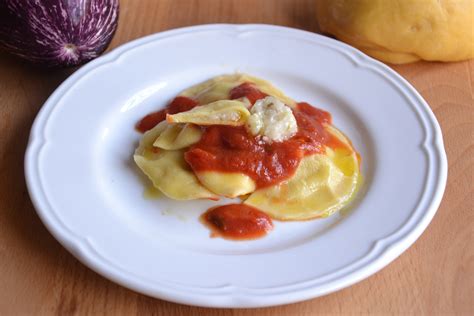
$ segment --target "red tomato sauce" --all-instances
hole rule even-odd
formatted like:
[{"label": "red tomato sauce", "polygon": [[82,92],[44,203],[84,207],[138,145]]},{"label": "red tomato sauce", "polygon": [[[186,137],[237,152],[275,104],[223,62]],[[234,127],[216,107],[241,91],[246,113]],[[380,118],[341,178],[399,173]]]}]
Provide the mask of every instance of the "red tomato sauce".
[{"label": "red tomato sauce", "polygon": [[291,177],[296,170],[302,158],[307,155],[318,153],[324,153],[326,145],[334,148],[346,145],[326,131],[323,124],[331,124],[331,117],[328,112],[315,108],[306,103],[299,103],[293,112],[298,124],[298,133],[287,141],[267,143],[249,133],[245,127],[217,126],[210,126],[205,129],[201,140],[190,148],[185,154],[185,159],[194,171],[204,171],[215,170],[223,172],[238,172],[246,174],[255,181],[257,188],[266,187],[280,182]]},{"label": "red tomato sauce", "polygon": [[[326,146],[333,148],[348,146],[333,136],[324,128],[324,124],[331,124],[332,120],[330,113],[316,108],[305,102],[300,102],[293,111],[298,127],[298,133],[287,141],[267,143],[249,133],[245,127],[221,126],[213,126],[203,127],[204,132],[200,141],[189,149],[185,154],[185,159],[194,171],[206,171],[211,170],[225,172],[238,172],[246,174],[256,182],[257,189],[275,184],[291,177],[296,170],[302,158],[307,155],[324,152]],[[147,115],[136,125],[136,129],[141,132],[145,132],[151,129],[166,118],[166,114],[173,114],[189,110],[198,105],[198,101],[178,95],[165,109]],[[257,100],[268,96],[259,90],[251,83],[244,83],[230,90],[229,99],[247,97],[252,104]]]},{"label": "red tomato sauce", "polygon": [[233,88],[230,92],[228,97],[232,100],[237,99],[243,97],[247,97],[247,98],[250,102],[252,105],[258,100],[266,97],[267,95],[256,88],[253,84],[249,83],[245,83]]},{"label": "red tomato sauce", "polygon": [[213,233],[213,236],[218,236],[227,239],[240,240],[244,240],[260,238],[266,235],[273,228],[273,224],[271,218],[263,212],[257,209],[244,204],[229,204],[212,208],[206,212],[201,216],[201,220],[210,228]]},{"label": "red tomato sauce", "polygon": [[165,109],[151,113],[147,115],[138,122],[135,127],[139,132],[143,133],[151,129],[157,125],[157,124],[166,119],[166,114],[174,114],[190,110],[199,104],[193,99],[181,96],[177,96]]}]

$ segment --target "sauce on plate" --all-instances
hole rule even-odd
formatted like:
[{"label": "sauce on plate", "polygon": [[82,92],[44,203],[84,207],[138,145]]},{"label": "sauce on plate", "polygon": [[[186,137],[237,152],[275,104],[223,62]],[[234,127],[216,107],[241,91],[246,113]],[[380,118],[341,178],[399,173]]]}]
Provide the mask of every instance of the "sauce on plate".
[{"label": "sauce on plate", "polygon": [[153,112],[147,115],[143,118],[136,124],[136,128],[139,132],[144,133],[149,130],[156,126],[160,122],[165,120],[167,114],[174,114],[190,110],[199,104],[193,99],[181,96],[177,96],[165,109],[159,111]]},{"label": "sauce on plate", "polygon": [[229,204],[227,205],[219,206],[210,209],[201,216],[201,219],[205,225],[209,227],[213,233],[213,236],[218,236],[226,239],[239,240],[244,240],[260,238],[266,235],[274,227],[271,218],[265,213],[255,208],[242,204]]}]

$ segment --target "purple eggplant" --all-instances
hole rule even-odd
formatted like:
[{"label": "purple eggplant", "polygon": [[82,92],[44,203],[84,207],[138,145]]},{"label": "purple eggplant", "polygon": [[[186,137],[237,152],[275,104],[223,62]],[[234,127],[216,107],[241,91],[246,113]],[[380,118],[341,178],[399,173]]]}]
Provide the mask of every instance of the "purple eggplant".
[{"label": "purple eggplant", "polygon": [[99,56],[108,46],[117,28],[119,8],[118,0],[0,0],[0,47],[11,53],[38,64],[50,66],[74,66],[79,65]]}]

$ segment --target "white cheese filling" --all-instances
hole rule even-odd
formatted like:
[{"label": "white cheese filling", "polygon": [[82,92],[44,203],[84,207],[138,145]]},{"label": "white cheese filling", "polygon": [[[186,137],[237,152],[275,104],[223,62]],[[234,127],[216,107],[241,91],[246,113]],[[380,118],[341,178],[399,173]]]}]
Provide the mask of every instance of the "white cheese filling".
[{"label": "white cheese filling", "polygon": [[269,96],[268,97],[256,101],[256,102],[250,110],[251,115],[247,121],[247,128],[253,135],[258,136],[256,135],[262,136],[263,141],[274,141],[279,142],[290,138],[297,133],[297,122],[290,107],[289,107],[275,97]]}]

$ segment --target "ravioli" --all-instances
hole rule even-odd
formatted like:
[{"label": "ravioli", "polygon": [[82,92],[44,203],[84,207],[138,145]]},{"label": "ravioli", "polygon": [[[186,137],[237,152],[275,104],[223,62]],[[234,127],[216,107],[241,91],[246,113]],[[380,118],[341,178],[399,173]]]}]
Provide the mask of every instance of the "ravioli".
[{"label": "ravioli", "polygon": [[359,158],[350,141],[343,133],[333,126],[329,125],[325,128],[345,146],[334,149],[326,147],[325,154],[317,154],[303,158],[294,176],[288,180],[267,188],[257,190],[246,199],[244,203],[262,210],[274,218],[287,221],[294,220],[306,220],[316,218],[327,217],[346,206],[353,198],[361,181]]},{"label": "ravioli", "polygon": [[284,103],[290,106],[294,106],[296,103],[294,100],[287,96],[280,90],[274,86],[269,82],[265,80],[244,74],[233,74],[231,75],[224,75],[215,77],[195,86],[189,88],[181,92],[179,96],[183,96],[195,99],[201,104],[207,104],[215,101],[228,99],[231,90],[241,84],[246,83],[251,83],[264,93],[275,97],[279,99]]},{"label": "ravioli", "polygon": [[189,168],[184,159],[184,150],[163,150],[152,146],[154,141],[165,128],[166,124],[159,124],[153,129],[144,134],[139,146],[136,150],[133,158],[138,167],[146,174],[156,188],[169,197],[177,200],[208,199],[218,199],[219,197],[202,186],[195,175]]},{"label": "ravioli", "polygon": [[[135,162],[151,181],[154,187],[170,198],[178,200],[236,198],[242,204],[225,205],[213,210],[211,215],[204,218],[213,220],[208,225],[239,232],[252,231],[255,237],[255,229],[264,229],[263,236],[273,226],[260,224],[264,222],[268,224],[269,216],[275,220],[294,221],[326,217],[343,208],[353,199],[361,182],[359,155],[347,136],[332,125],[331,115],[304,102],[296,102],[265,80],[243,74],[233,74],[216,77],[182,91],[167,108],[146,118],[155,117],[162,121],[156,121],[155,127],[144,134],[134,156]],[[227,225],[245,225],[241,227],[231,227]]]},{"label": "ravioli", "polygon": [[240,173],[226,173],[214,171],[197,171],[196,174],[201,183],[208,189],[218,195],[233,198],[244,195],[254,192],[256,185],[254,181],[248,176],[244,174]]},{"label": "ravioli", "polygon": [[191,123],[199,125],[219,125],[240,126],[245,124],[250,114],[246,106],[243,102],[234,100],[220,100],[204,105],[196,107],[188,111],[170,115],[168,114],[166,118],[168,123]]},{"label": "ravioli", "polygon": [[201,137],[202,133],[201,129],[197,126],[190,124],[169,124],[165,121],[159,124],[163,124],[164,128],[159,134],[153,144],[154,147],[156,147],[167,150],[176,150],[185,148],[190,146],[199,141]]},{"label": "ravioli", "polygon": [[267,188],[260,189],[251,194],[244,203],[257,208],[265,212],[275,219],[284,220],[304,220],[321,217],[326,217],[341,209],[349,202],[356,191],[359,178],[359,172],[357,166],[357,158],[355,154],[347,154],[339,150],[333,151],[329,150],[327,155],[317,154],[303,158],[294,176],[288,180]]}]

